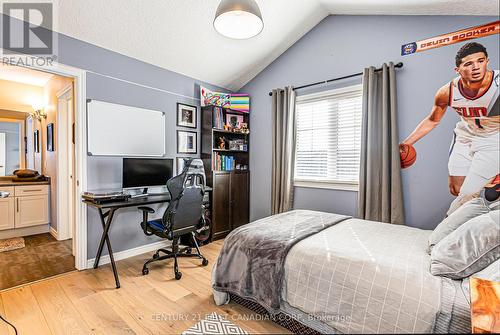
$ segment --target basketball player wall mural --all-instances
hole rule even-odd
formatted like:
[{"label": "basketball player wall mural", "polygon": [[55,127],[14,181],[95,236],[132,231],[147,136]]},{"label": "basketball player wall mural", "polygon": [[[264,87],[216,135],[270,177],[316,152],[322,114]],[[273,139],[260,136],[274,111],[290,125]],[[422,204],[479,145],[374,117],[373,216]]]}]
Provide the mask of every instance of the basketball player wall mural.
[{"label": "basketball player wall mural", "polygon": [[[447,110],[452,109],[457,113],[459,118],[452,135],[448,165],[450,193],[456,196],[448,211],[448,215],[469,199],[478,195],[486,185],[490,184],[500,172],[500,137],[499,94],[500,77],[498,69],[490,69],[487,49],[478,42],[472,42],[464,45],[457,51],[455,59],[455,71],[459,75],[438,89],[430,114],[421,121],[410,135],[401,143],[402,167],[406,167],[412,164],[416,155],[413,145],[437,126]],[[405,159],[408,155],[410,162],[405,165]]]}]

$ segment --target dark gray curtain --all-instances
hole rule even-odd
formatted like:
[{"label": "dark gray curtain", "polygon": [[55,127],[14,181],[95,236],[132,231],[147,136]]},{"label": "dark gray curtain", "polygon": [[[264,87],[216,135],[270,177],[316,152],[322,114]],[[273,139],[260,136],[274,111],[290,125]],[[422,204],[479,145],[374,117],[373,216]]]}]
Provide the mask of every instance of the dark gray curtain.
[{"label": "dark gray curtain", "polygon": [[381,71],[375,72],[375,67],[365,68],[363,76],[363,120],[360,165],[360,174],[358,200],[358,217],[364,219],[399,224],[404,224],[403,198],[400,168],[399,143],[397,120],[396,77],[394,65],[391,61],[389,65],[383,64]]},{"label": "dark gray curtain", "polygon": [[296,134],[295,117],[295,104],[296,96],[292,87],[285,87],[285,89],[272,89],[272,120],[273,124],[272,143],[272,214],[276,214],[288,211],[293,207],[293,184]]}]

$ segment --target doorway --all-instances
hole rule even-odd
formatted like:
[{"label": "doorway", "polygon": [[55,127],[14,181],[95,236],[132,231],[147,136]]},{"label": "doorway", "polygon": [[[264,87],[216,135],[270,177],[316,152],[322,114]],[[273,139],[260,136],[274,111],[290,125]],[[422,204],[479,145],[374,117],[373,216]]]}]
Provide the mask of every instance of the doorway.
[{"label": "doorway", "polygon": [[[79,270],[87,269],[87,243],[86,210],[83,204],[79,201],[78,197],[86,188],[86,117],[85,113],[86,105],[85,80],[86,76],[85,71],[65,65],[54,63],[52,67],[48,68],[39,67],[35,65],[24,67],[30,69],[72,78],[73,85],[64,88],[58,92],[57,101],[52,106],[69,112],[67,118],[58,119],[56,123],[65,125],[64,130],[55,127],[56,135],[68,139],[70,144],[62,147],[60,152],[64,152],[69,159],[60,159],[57,164],[58,170],[70,177],[65,179],[66,183],[58,183],[57,188],[61,190],[66,189],[68,197],[58,197],[59,202],[65,200],[67,204],[65,212],[57,215],[61,217],[69,217],[69,221],[63,219],[59,222],[69,222],[66,226],[61,224],[61,230],[57,232],[57,236],[61,239],[72,236],[72,250],[75,257],[75,267]],[[26,156],[26,167],[37,167],[37,157],[36,153]],[[27,132],[33,133],[34,125],[38,120],[28,117],[26,124]],[[37,137],[26,137],[27,148],[36,147]],[[59,164],[63,165],[64,169],[59,169]],[[40,136],[47,136],[43,132]],[[63,142],[59,141],[58,145]]]}]

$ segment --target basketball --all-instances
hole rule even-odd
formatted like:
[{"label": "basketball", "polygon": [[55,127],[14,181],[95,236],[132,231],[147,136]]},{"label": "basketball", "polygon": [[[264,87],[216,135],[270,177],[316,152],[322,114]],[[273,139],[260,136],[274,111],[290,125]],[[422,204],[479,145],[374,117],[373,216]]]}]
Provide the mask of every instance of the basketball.
[{"label": "basketball", "polygon": [[416,151],[412,145],[404,144],[400,144],[400,152],[401,168],[404,169],[409,167],[415,163],[417,156]]}]

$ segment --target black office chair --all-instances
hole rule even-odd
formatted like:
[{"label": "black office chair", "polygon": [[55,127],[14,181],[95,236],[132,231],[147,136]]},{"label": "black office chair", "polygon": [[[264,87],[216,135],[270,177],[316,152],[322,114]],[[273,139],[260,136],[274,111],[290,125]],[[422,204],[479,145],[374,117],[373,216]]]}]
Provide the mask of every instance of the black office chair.
[{"label": "black office chair", "polygon": [[[142,275],[146,275],[150,272],[147,266],[150,263],[170,258],[174,258],[174,267],[175,277],[178,281],[183,274],[178,270],[178,257],[197,257],[202,259],[202,266],[208,265],[208,261],[201,253],[194,234],[195,231],[204,225],[203,208],[204,182],[204,174],[194,171],[190,167],[191,161],[187,161],[182,173],[168,180],[167,187],[171,196],[171,200],[162,218],[157,220],[148,221],[148,214],[156,212],[151,208],[147,207],[139,207],[139,210],[143,211],[143,219],[141,226],[145,234],[149,236],[153,235],[172,240],[172,250],[161,249],[157,250],[153,257],[144,264],[142,271]],[[196,254],[192,253],[191,247],[179,248],[179,240],[181,236],[186,234],[190,234],[197,252]],[[159,256],[162,251],[165,255]]]}]

